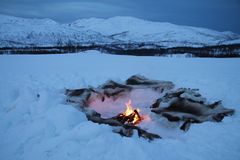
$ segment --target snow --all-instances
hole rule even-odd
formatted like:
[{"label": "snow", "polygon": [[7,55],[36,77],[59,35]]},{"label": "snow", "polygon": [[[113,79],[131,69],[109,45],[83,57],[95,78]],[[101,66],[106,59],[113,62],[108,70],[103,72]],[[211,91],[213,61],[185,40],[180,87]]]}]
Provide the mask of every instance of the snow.
[{"label": "snow", "polygon": [[84,19],[80,19],[72,23],[66,24],[60,24],[50,19],[29,19],[10,16],[0,14],[0,47],[14,47],[37,46],[58,46],[70,44],[83,45],[95,43],[101,44],[118,43],[122,44],[129,43],[145,43],[154,44],[166,47],[186,46],[197,47],[222,44],[238,44],[240,40],[240,35],[229,32],[220,32],[209,29],[177,25],[165,22],[153,22],[132,17],[122,17],[120,16],[107,19],[94,18]]},{"label": "snow", "polygon": [[[53,55],[0,55],[0,155],[0,159],[9,160],[30,160],[34,159],[38,160],[49,159],[53,160],[66,159],[74,160],[81,159],[102,159],[106,160],[111,159],[150,159],[154,160],[163,159],[173,160],[177,159],[182,160],[188,159],[201,160],[217,160],[221,159],[236,160],[240,158],[240,124],[239,106],[240,94],[240,75],[238,69],[240,66],[240,59],[216,59],[153,57],[141,57],[121,56],[102,54],[96,51],[90,51],[83,53],[75,54]],[[112,127],[105,125],[99,125],[88,121],[83,113],[76,109],[71,105],[65,103],[64,88],[71,88],[73,89],[92,86],[96,87],[110,79],[121,82],[134,74],[140,74],[152,79],[165,80],[173,81],[177,87],[182,87],[199,88],[202,95],[206,97],[209,101],[222,100],[225,107],[235,109],[237,114],[226,118],[220,123],[207,122],[200,124],[192,125],[189,131],[184,133],[176,129],[176,132],[166,130],[162,130],[162,135],[172,134],[170,136],[150,142],[136,136],[137,134],[130,138],[122,137],[112,132]],[[158,123],[164,123],[163,120]]]}]

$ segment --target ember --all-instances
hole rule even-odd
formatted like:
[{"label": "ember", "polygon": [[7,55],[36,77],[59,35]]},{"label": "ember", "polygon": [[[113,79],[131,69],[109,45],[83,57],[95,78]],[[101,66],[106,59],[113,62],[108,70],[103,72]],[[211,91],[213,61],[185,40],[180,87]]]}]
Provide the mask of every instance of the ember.
[{"label": "ember", "polygon": [[141,111],[138,109],[133,109],[133,107],[131,105],[131,100],[129,100],[126,104],[125,102],[126,108],[126,110],[122,113],[116,116],[116,119],[122,123],[125,124],[127,123],[135,125],[139,123],[142,119],[142,118],[139,113]]}]

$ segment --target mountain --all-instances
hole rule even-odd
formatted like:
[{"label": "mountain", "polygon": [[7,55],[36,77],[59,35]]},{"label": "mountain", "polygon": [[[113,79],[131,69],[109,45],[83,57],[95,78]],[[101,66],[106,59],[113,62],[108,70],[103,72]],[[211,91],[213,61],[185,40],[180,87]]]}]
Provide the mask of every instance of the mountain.
[{"label": "mountain", "polygon": [[80,28],[89,29],[101,33],[102,35],[109,36],[115,39],[120,40],[124,42],[136,42],[140,43],[143,42],[152,43],[156,43],[160,45],[168,47],[185,46],[202,46],[207,45],[226,44],[233,43],[234,40],[238,40],[240,43],[240,35],[235,34],[231,32],[220,32],[203,28],[175,25],[170,23],[162,22],[153,22],[131,17],[112,17],[114,18],[104,19],[95,18],[85,19],[81,19],[74,22],[71,26],[77,26]]},{"label": "mountain", "polygon": [[[98,18],[80,19],[72,23],[66,24],[60,24],[50,19],[33,19],[21,18],[4,15],[0,15],[0,48],[13,48],[36,47],[52,47],[75,46],[97,46],[105,50],[113,49],[115,50],[120,48],[124,50],[133,49],[161,49],[181,47],[186,47],[197,48],[213,46],[232,45],[240,44],[240,35],[230,32],[221,32],[209,29],[186,26],[182,26],[164,22],[153,22],[132,17],[116,17],[105,19]],[[225,50],[226,47],[220,49],[220,51]],[[239,51],[239,45],[237,51]]]},{"label": "mountain", "polygon": [[0,15],[0,47],[17,47],[36,46],[40,47],[49,46],[53,46],[73,44],[81,44],[102,43],[108,43],[113,41],[109,38],[104,36],[97,32],[87,29],[77,27],[73,27],[66,25],[60,24],[50,19],[33,19],[19,18],[10,16]]}]

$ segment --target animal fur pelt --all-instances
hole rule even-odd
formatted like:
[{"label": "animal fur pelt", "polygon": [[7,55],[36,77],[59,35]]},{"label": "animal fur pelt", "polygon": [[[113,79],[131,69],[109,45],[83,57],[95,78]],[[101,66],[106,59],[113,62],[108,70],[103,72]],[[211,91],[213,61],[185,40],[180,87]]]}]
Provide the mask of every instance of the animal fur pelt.
[{"label": "animal fur pelt", "polygon": [[165,94],[162,98],[157,99],[155,103],[151,106],[152,110],[151,111],[162,116],[166,118],[171,122],[176,121],[182,121],[184,122],[182,126],[180,128],[186,132],[189,128],[191,123],[201,123],[207,121],[221,122],[224,117],[227,116],[232,115],[235,111],[231,109],[227,109],[223,107],[221,101],[218,101],[211,104],[206,103],[206,99],[201,96],[196,89],[191,89],[181,88],[176,90]]}]

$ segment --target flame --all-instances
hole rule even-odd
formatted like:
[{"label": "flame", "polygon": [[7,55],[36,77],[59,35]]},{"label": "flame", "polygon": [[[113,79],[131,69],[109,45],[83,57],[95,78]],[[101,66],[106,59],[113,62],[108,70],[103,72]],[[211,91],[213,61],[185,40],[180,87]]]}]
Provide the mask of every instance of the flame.
[{"label": "flame", "polygon": [[124,116],[128,116],[132,114],[134,115],[133,120],[131,123],[135,124],[139,122],[141,119],[140,115],[138,114],[140,111],[140,109],[138,109],[134,110],[131,104],[132,103],[130,99],[126,104],[125,102],[126,108],[126,110],[122,113]]}]

